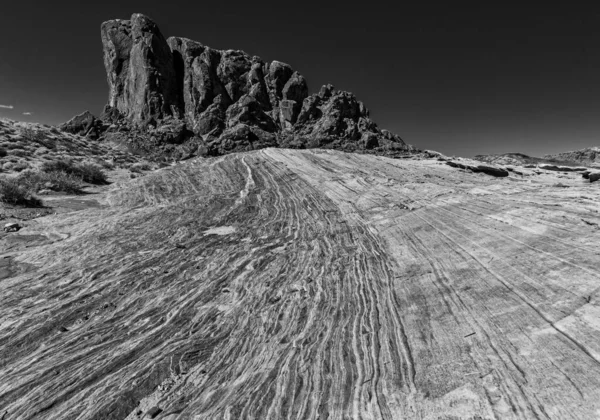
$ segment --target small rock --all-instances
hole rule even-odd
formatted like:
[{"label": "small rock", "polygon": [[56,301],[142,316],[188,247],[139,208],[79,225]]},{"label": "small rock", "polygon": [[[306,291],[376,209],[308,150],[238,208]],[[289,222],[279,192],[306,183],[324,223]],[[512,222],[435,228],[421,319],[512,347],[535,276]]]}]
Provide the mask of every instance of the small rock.
[{"label": "small rock", "polygon": [[6,232],[15,232],[20,230],[21,228],[21,226],[17,223],[7,223],[6,225],[5,223],[3,230]]},{"label": "small rock", "polygon": [[163,410],[156,406],[151,408],[147,411],[147,418],[153,419],[157,417]]},{"label": "small rock", "polygon": [[589,175],[589,179],[591,183],[596,181],[600,180],[600,172],[595,172],[597,173],[590,173]]}]

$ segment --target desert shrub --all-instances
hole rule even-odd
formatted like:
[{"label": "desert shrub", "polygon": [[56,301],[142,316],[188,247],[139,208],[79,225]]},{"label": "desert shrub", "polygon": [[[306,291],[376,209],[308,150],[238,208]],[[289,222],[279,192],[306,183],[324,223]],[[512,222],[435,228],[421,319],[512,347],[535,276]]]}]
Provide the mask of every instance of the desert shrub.
[{"label": "desert shrub", "polygon": [[40,169],[44,172],[58,172],[73,173],[75,169],[74,163],[70,161],[61,159],[43,163]]},{"label": "desert shrub", "polygon": [[75,163],[70,160],[61,159],[49,162],[43,162],[41,166],[41,170],[48,173],[53,172],[61,172],[78,177],[85,182],[96,184],[107,184],[107,179],[106,175],[100,166],[94,163],[86,162]]},{"label": "desert shrub", "polygon": [[82,186],[80,178],[74,175],[59,171],[43,172],[33,171],[24,171],[16,178],[19,183],[31,191],[38,191],[44,189],[51,189],[55,191],[60,191],[75,194],[81,193]]},{"label": "desert shrub", "polygon": [[21,128],[20,133],[23,138],[27,140],[37,142],[46,140],[46,133],[41,131],[35,130],[31,128]]},{"label": "desert shrub", "polygon": [[2,167],[3,170],[6,171],[11,171],[15,164],[15,163],[8,161],[10,162],[5,162]]},{"label": "desert shrub", "polygon": [[34,130],[30,128],[22,128],[20,131],[21,137],[29,143],[36,143],[49,149],[55,149],[55,140],[49,137],[47,132]]},{"label": "desert shrub", "polygon": [[76,173],[86,182],[94,184],[107,184],[107,179],[106,175],[100,166],[94,163],[88,162],[82,162],[76,165]]},{"label": "desert shrub", "polygon": [[49,178],[48,182],[52,185],[51,189],[58,191],[61,191],[69,193],[78,194],[82,192],[82,188],[81,179],[75,175],[62,172],[50,172],[48,174]]},{"label": "desert shrub", "polygon": [[42,204],[41,200],[34,196],[26,186],[20,184],[18,179],[0,179],[0,201],[7,204],[20,205],[41,206]]},{"label": "desert shrub", "polygon": [[25,150],[21,148],[12,148],[9,153],[11,155],[21,157],[28,155],[28,152]]},{"label": "desert shrub", "polygon": [[24,170],[29,168],[29,164],[25,163],[27,162],[19,161],[13,166],[12,170],[18,172],[20,172]]}]

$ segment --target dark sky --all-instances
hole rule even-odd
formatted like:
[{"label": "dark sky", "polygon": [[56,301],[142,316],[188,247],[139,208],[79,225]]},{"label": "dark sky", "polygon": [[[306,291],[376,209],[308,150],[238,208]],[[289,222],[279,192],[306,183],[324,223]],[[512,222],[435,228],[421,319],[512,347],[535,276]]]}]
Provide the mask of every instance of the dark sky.
[{"label": "dark sky", "polygon": [[0,108],[0,117],[57,124],[87,109],[98,115],[107,99],[108,90],[104,71],[99,27],[103,21],[114,18],[128,19],[133,12],[145,13],[157,22],[165,36],[184,36],[218,49],[240,49],[264,59],[286,61],[307,78],[312,93],[325,83],[353,92],[370,108],[372,118],[383,128],[389,129],[417,147],[434,149],[450,155],[470,156],[483,153],[521,152],[536,155],[600,145],[600,8],[567,6],[498,6],[480,5],[461,8],[457,2],[442,2],[363,1],[359,7],[343,1],[179,1],[175,0],[113,1],[76,1],[4,1],[0,13],[0,104],[15,108]]}]

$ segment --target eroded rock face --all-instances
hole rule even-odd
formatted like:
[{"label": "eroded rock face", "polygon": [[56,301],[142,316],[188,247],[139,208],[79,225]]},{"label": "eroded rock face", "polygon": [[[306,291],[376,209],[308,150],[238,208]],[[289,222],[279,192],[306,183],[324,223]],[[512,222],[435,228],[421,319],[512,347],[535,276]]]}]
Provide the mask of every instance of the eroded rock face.
[{"label": "eroded rock face", "polygon": [[104,59],[109,87],[109,106],[116,109],[133,123],[142,124],[154,123],[168,115],[179,116],[180,100],[176,74],[171,49],[153,21],[141,14],[133,14],[130,21],[116,20],[105,22],[101,28],[102,39],[104,50]]},{"label": "eroded rock face", "polygon": [[273,145],[283,147],[328,147],[352,151],[361,150],[384,154],[412,151],[400,137],[379,129],[370,118],[367,108],[351,93],[337,90],[331,85],[323,86],[317,94],[310,95],[306,79],[288,64],[277,61],[267,62],[238,50],[215,50],[188,38],[172,37],[166,41],[155,23],[143,15],[134,14],[130,20],[114,20],[102,24],[102,37],[109,89],[109,102],[103,115],[112,123],[118,122],[122,131],[123,127],[134,126],[137,133],[138,143],[148,136],[139,128],[152,130],[175,119],[183,122],[190,137],[203,139],[205,147],[197,149],[219,154]]}]

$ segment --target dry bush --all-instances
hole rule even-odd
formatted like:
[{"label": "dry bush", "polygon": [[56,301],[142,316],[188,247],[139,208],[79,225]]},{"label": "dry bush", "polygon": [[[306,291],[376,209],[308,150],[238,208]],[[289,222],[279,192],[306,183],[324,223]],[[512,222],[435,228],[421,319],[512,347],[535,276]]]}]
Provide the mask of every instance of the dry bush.
[{"label": "dry bush", "polygon": [[76,165],[77,174],[86,182],[94,184],[104,184],[108,183],[107,176],[99,165],[89,162],[82,162]]},{"label": "dry bush", "polygon": [[2,179],[0,182],[0,201],[6,204],[34,206],[41,206],[42,202],[36,197],[23,185],[21,185],[17,179]]},{"label": "dry bush", "polygon": [[43,189],[51,189],[55,191],[60,191],[74,194],[78,194],[82,192],[82,188],[81,179],[74,175],[59,171],[44,172],[30,171],[25,171],[19,175],[16,179],[19,183],[29,190],[36,192]]},{"label": "dry bush", "polygon": [[48,133],[44,131],[40,131],[29,128],[22,128],[20,131],[21,137],[29,143],[37,143],[49,149],[54,149],[55,145],[53,140],[48,137]]},{"label": "dry bush", "polygon": [[12,170],[18,172],[20,172],[29,168],[29,164],[25,162],[21,161],[19,161],[13,166]]},{"label": "dry bush", "polygon": [[89,162],[85,162],[75,163],[70,160],[64,160],[58,160],[47,162],[42,162],[41,171],[49,173],[52,172],[61,172],[78,177],[85,182],[96,184],[106,184],[108,181],[105,173],[99,165]]},{"label": "dry bush", "polygon": [[12,148],[9,152],[10,155],[21,157],[28,155],[28,152],[25,150],[21,148]]}]

